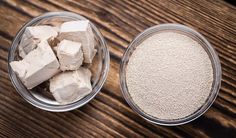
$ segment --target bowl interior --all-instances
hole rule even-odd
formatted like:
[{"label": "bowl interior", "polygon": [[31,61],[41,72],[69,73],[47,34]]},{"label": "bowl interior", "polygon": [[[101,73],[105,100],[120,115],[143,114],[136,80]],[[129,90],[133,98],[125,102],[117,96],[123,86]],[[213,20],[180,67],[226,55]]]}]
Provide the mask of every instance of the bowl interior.
[{"label": "bowl interior", "polygon": [[[184,124],[189,122],[195,119],[204,113],[211,105],[214,101],[218,93],[220,85],[221,75],[221,68],[220,63],[218,57],[216,53],[208,41],[200,34],[194,30],[185,26],[176,24],[162,24],[164,25],[159,25],[149,28],[137,36],[131,43],[125,53],[121,62],[120,71],[120,83],[123,95],[128,104],[130,105],[132,109],[145,119],[153,123],[163,125],[170,126]],[[144,41],[151,36],[157,33],[161,33],[162,32],[174,32],[178,33],[183,34],[190,37],[199,43],[204,49],[208,55],[211,61],[213,70],[213,81],[212,85],[211,92],[206,101],[196,112],[184,118],[182,118],[174,120],[166,120],[157,118],[146,113],[136,105],[129,93],[129,91],[126,82],[126,70],[129,60],[136,48],[138,46]]]},{"label": "bowl interior", "polygon": [[[108,71],[109,63],[109,54],[104,40],[101,34],[95,26],[91,22],[90,24],[95,38],[95,48],[97,51],[92,63],[84,65],[89,68],[92,73],[91,81],[93,90],[92,92],[80,100],[70,104],[64,105],[60,105],[55,100],[49,90],[49,81],[46,81],[41,84],[30,90],[29,90],[22,84],[20,80],[12,70],[9,66],[9,71],[10,77],[16,89],[21,95],[25,99],[32,104],[38,107],[43,109],[52,111],[65,110],[69,110],[75,107],[75,104],[78,108],[83,105],[89,101],[98,93],[102,86],[105,80]],[[57,12],[45,14],[35,18],[23,26],[16,36],[13,42],[9,53],[9,57],[8,62],[16,60],[20,60],[18,53],[18,46],[26,27],[30,26],[45,25],[56,26],[60,26],[63,22],[75,20],[84,20],[87,19],[77,14],[64,12]]]}]

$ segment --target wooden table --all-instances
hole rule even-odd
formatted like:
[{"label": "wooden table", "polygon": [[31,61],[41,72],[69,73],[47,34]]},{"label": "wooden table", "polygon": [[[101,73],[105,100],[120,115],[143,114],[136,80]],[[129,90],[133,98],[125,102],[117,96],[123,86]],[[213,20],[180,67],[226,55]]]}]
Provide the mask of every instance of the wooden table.
[{"label": "wooden table", "polygon": [[[169,0],[116,0],[62,1],[51,0],[47,1],[31,0],[27,1],[19,0],[1,0],[0,5],[0,108],[0,137],[101,137],[200,137],[236,137],[236,7],[220,0],[212,0],[208,1],[198,0],[181,0],[177,1]],[[148,27],[163,23],[178,23],[186,25],[195,29],[205,36],[215,48],[219,55],[223,71],[222,84],[219,95],[213,105],[203,116],[188,124],[175,127],[165,127],[148,123],[132,111],[123,98],[119,86],[119,65],[122,55],[133,38]],[[38,109],[26,102],[15,90],[10,82],[7,70],[7,63],[8,49],[13,38],[22,25],[34,17],[49,11],[70,11],[78,13],[86,17],[96,24],[104,36],[109,46],[111,58],[110,71],[105,84],[100,93],[88,104],[79,109],[70,112],[60,113],[52,113]]]}]

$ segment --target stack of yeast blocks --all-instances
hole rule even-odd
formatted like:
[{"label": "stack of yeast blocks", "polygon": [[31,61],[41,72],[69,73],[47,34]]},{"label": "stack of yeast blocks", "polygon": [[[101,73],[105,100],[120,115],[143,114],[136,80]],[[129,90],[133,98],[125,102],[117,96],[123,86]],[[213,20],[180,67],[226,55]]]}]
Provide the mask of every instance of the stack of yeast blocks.
[{"label": "stack of yeast blocks", "polygon": [[[80,99],[89,94],[92,90],[91,81],[91,74],[90,70],[85,67],[82,67],[84,63],[92,63],[93,58],[96,54],[96,50],[94,47],[94,35],[91,28],[90,24],[88,20],[80,20],[78,21],[73,21],[65,22],[58,28],[46,25],[38,26],[27,27],[19,45],[19,54],[22,60],[17,61],[13,61],[9,64],[13,70],[18,76],[26,87],[29,89],[31,89],[45,81],[50,79],[50,90],[55,99],[61,104],[66,104],[74,102]],[[56,45],[50,45],[49,41],[54,41],[52,40],[57,40]]]}]

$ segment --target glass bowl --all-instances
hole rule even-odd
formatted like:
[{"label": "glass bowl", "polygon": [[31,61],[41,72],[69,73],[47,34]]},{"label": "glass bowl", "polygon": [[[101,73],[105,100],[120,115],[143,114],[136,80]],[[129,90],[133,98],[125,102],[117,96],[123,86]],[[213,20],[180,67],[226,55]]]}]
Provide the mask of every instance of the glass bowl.
[{"label": "glass bowl", "polygon": [[18,45],[21,39],[26,27],[30,26],[45,25],[57,26],[66,21],[79,20],[85,20],[86,18],[82,16],[75,13],[69,12],[49,12],[34,18],[24,25],[19,31],[12,42],[8,57],[8,69],[10,78],[13,85],[19,94],[27,101],[31,104],[39,108],[44,110],[56,112],[60,112],[69,111],[80,107],[84,105],[94,98],[96,94],[100,91],[107,77],[109,66],[110,59],[109,55],[109,51],[104,39],[102,35],[94,24],[90,22],[91,27],[94,34],[95,40],[95,48],[98,50],[93,60],[93,62],[89,67],[92,73],[92,79],[91,77],[92,87],[92,91],[88,95],[77,101],[69,104],[61,105],[54,100],[48,89],[48,83],[46,82],[41,84],[33,89],[29,90],[25,87],[17,76],[12,69],[9,64],[12,61],[20,59],[18,53]]},{"label": "glass bowl", "polygon": [[[221,67],[219,59],[217,54],[209,42],[200,34],[196,31],[190,28],[183,25],[175,24],[163,24],[161,25],[157,25],[147,29],[143,32],[138,35],[130,44],[125,52],[120,65],[120,85],[122,92],[123,95],[125,99],[131,108],[142,117],[148,121],[149,121],[155,124],[163,125],[168,126],[172,126],[184,124],[192,121],[199,117],[207,111],[210,107],[216,98],[218,94],[221,83]],[[211,91],[209,96],[205,103],[196,111],[192,114],[183,118],[172,120],[166,120],[157,118],[146,113],[136,105],[129,93],[129,91],[126,82],[126,68],[129,61],[129,59],[136,48],[140,44],[145,40],[156,33],[159,33],[163,31],[168,31],[177,32],[186,35],[190,37],[199,43],[204,49],[207,53],[211,61],[213,70],[213,81]]]}]

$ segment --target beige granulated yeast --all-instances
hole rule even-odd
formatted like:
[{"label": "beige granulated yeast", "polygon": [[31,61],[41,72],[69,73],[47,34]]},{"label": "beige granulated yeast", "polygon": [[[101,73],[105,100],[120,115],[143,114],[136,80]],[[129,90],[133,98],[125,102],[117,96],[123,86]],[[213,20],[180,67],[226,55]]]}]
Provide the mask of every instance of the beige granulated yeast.
[{"label": "beige granulated yeast", "polygon": [[213,80],[213,71],[210,59],[205,51],[198,42],[187,36],[182,34],[171,32],[163,32],[154,35],[147,39],[139,45],[131,56],[127,67],[126,78],[128,90],[135,104],[145,112],[152,116],[162,119],[180,119],[192,114],[204,104],[210,93]]}]

